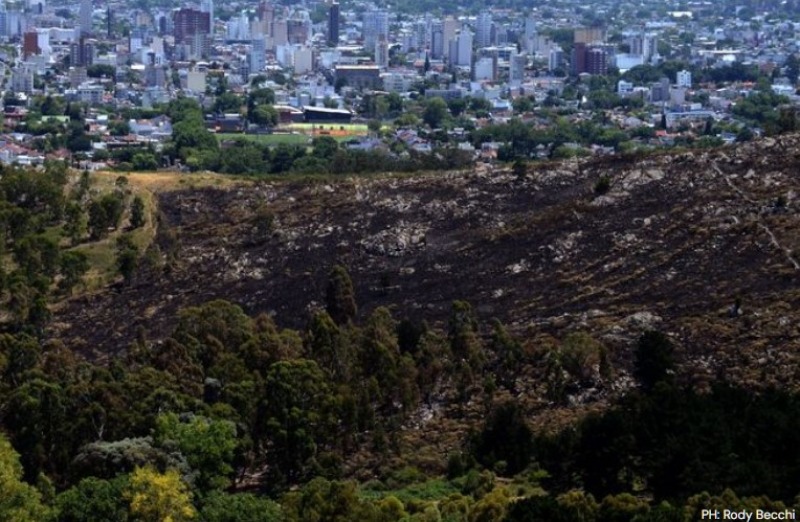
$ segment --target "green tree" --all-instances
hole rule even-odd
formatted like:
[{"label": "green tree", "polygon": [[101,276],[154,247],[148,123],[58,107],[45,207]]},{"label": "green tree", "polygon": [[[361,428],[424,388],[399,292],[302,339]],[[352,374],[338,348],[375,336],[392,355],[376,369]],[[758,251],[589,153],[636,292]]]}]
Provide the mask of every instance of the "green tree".
[{"label": "green tree", "polygon": [[49,519],[50,510],[42,504],[41,495],[35,488],[22,481],[23,471],[19,461],[19,456],[14,450],[4,435],[0,434],[0,519],[17,522],[38,522]]},{"label": "green tree", "polygon": [[91,477],[83,479],[77,484],[58,495],[55,503],[58,513],[58,522],[124,522],[128,520],[128,507],[123,498],[123,492],[127,486],[128,476],[122,475],[114,479],[107,480]]},{"label": "green tree", "polygon": [[485,358],[481,341],[478,332],[478,325],[473,313],[471,305],[464,301],[453,301],[448,326],[448,337],[453,355],[458,360],[464,361],[472,371],[481,370]]},{"label": "green tree", "polygon": [[338,324],[344,324],[356,317],[357,309],[355,298],[355,294],[352,281],[346,269],[340,265],[336,265],[332,269],[329,275],[325,298],[326,302],[326,310],[333,320]]},{"label": "green tree", "polygon": [[78,244],[85,235],[87,231],[87,217],[82,205],[76,202],[71,202],[66,205],[64,216],[65,221],[63,229],[65,234],[70,240],[73,245]]},{"label": "green tree", "polygon": [[156,420],[155,440],[160,446],[168,447],[174,444],[186,458],[189,464],[197,475],[195,482],[196,487],[203,491],[211,489],[223,489],[230,484],[229,478],[233,471],[232,462],[237,445],[236,428],[232,422],[221,420],[212,420],[198,415],[184,420],[173,413],[161,414]]},{"label": "green tree", "polygon": [[446,101],[439,97],[435,97],[427,101],[423,114],[423,121],[432,128],[439,128],[446,119],[448,112],[448,107]]},{"label": "green tree", "polygon": [[130,221],[131,227],[135,229],[143,226],[146,222],[145,206],[143,198],[137,194],[134,198],[131,204],[131,212]]},{"label": "green tree", "polygon": [[306,480],[315,472],[320,448],[333,440],[336,421],[334,406],[334,398],[324,373],[314,361],[299,359],[290,361],[280,361],[270,366],[265,379],[265,392],[266,402],[260,427],[269,442],[265,444],[271,475],[269,486],[277,489]]},{"label": "green tree", "polygon": [[89,269],[88,257],[82,252],[73,250],[64,252],[61,257],[60,266],[60,271],[62,278],[59,284],[59,288],[66,293],[71,293],[72,289],[80,282],[83,276]]},{"label": "green tree", "polygon": [[186,484],[182,481],[178,472],[173,469],[167,470],[164,474],[151,467],[137,469],[131,474],[129,486],[124,492],[124,497],[129,503],[129,512],[137,520],[144,522],[182,522],[191,520],[196,517],[196,512],[191,502],[191,493]]},{"label": "green tree", "polygon": [[506,402],[495,407],[488,418],[482,431],[473,443],[473,454],[476,459],[485,466],[505,475],[512,476],[523,470],[529,463],[533,455],[533,434],[525,421],[520,407],[514,402]]},{"label": "green tree", "polygon": [[125,234],[117,237],[116,252],[116,264],[118,271],[123,277],[125,284],[130,284],[134,274],[138,266],[139,258],[139,250],[129,234]]},{"label": "green tree", "polygon": [[285,520],[280,505],[271,500],[247,493],[233,494],[218,492],[211,492],[205,499],[200,513],[201,519],[205,522],[281,522]]},{"label": "green tree", "polygon": [[213,111],[220,114],[225,113],[238,113],[242,104],[241,98],[235,94],[230,92],[226,92],[217,96],[214,102]]},{"label": "green tree", "polygon": [[369,504],[360,500],[355,483],[349,482],[330,481],[317,477],[304,486],[300,492],[291,493],[285,496],[285,507],[288,520],[310,522],[338,522],[367,521],[372,520],[372,511]]}]

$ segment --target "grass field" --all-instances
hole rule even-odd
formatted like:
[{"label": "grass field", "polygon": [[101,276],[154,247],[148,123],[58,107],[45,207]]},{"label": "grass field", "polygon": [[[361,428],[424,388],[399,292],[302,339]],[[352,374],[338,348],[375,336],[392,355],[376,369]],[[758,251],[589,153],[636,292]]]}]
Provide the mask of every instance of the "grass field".
[{"label": "grass field", "polygon": [[[313,138],[311,134],[282,134],[278,133],[274,134],[266,134],[260,135],[254,134],[220,133],[215,135],[220,142],[228,140],[243,139],[254,142],[271,146],[276,146],[280,144],[297,145],[310,145]],[[330,135],[338,141],[345,141],[359,135],[355,134],[349,134],[345,135]]]},{"label": "grass field", "polygon": [[127,187],[130,193],[126,198],[126,207],[135,196],[141,196],[145,204],[146,222],[143,227],[133,230],[126,230],[129,214],[128,208],[123,217],[123,225],[101,240],[83,243],[69,249],[83,252],[87,257],[91,268],[83,280],[85,291],[95,291],[118,278],[116,263],[116,242],[118,237],[124,233],[129,233],[133,241],[142,253],[146,251],[156,236],[157,203],[155,195],[160,192],[185,188],[216,187],[231,186],[241,182],[234,176],[206,173],[147,172],[124,174],[117,172],[98,171],[92,174],[92,190],[101,194],[114,190],[116,179],[122,177],[128,180]]}]

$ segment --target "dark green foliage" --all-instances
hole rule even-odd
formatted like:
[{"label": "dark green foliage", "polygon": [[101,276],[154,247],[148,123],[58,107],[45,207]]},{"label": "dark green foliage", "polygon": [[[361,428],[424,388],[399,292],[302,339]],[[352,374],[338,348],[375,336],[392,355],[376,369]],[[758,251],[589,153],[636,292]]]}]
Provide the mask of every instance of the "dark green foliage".
[{"label": "dark green foliage", "polygon": [[99,64],[95,64],[88,67],[86,73],[88,77],[93,78],[100,78],[104,77],[113,79],[115,76],[116,70],[115,66]]},{"label": "dark green foliage", "polygon": [[281,522],[285,521],[280,505],[271,500],[251,494],[245,493],[233,494],[218,492],[213,492],[206,497],[200,510],[201,519],[205,522]]},{"label": "dark green foliage", "polygon": [[464,301],[454,301],[451,308],[450,318],[448,324],[448,338],[453,355],[457,361],[463,361],[472,372],[478,371],[482,368],[485,358],[481,340],[478,334],[478,324],[470,304]]},{"label": "dark green foliage", "polygon": [[344,324],[355,317],[357,310],[353,285],[346,268],[340,265],[335,265],[330,273],[325,297],[326,309],[333,320],[338,324]]},{"label": "dark green foliage", "polygon": [[552,496],[536,496],[515,501],[511,504],[505,517],[503,522],[573,522],[574,519],[568,518],[564,510]]},{"label": "dark green foliage", "polygon": [[185,470],[187,466],[180,455],[171,453],[155,444],[152,437],[132,437],[108,442],[104,441],[92,442],[81,447],[77,453],[71,465],[73,477],[95,477],[109,480],[120,474],[132,472],[135,468],[151,465],[161,469],[168,467],[179,467]]},{"label": "dark green foliage", "polygon": [[242,310],[239,306],[220,300],[210,302],[198,307],[190,307],[181,311],[179,323],[173,335],[174,339],[189,349],[192,359],[202,364],[203,368],[209,368],[215,364],[217,356],[224,351],[236,352],[246,343],[251,340],[254,332],[252,321]]},{"label": "dark green foliage", "polygon": [[317,472],[317,459],[325,445],[332,441],[336,421],[333,398],[324,373],[314,361],[299,359],[277,362],[270,367],[265,378],[265,403],[258,426],[269,442],[266,446],[267,459],[270,464],[270,487],[278,489],[286,485],[309,479]]},{"label": "dark green foliage", "polygon": [[423,113],[423,121],[432,128],[439,128],[445,120],[448,114],[448,107],[446,102],[442,98],[436,97],[428,100]]},{"label": "dark green foliage", "polygon": [[618,406],[603,414],[590,416],[581,423],[577,431],[570,430],[555,437],[542,437],[537,444],[537,460],[552,476],[551,486],[557,490],[569,489],[578,481],[589,491],[599,496],[630,491],[636,481],[643,481],[657,499],[681,499],[699,491],[719,492],[728,486],[741,494],[752,495],[767,491],[775,498],[790,500],[795,494],[792,486],[800,477],[800,456],[791,441],[800,427],[800,404],[797,397],[772,390],[759,395],[747,391],[719,386],[710,393],[701,395],[661,383],[648,395],[634,395],[627,398]]},{"label": "dark green foliage", "polygon": [[599,178],[595,184],[594,189],[594,193],[599,196],[599,195],[603,195],[607,193],[610,189],[611,185],[611,181],[609,177],[604,175]]},{"label": "dark green foliage", "polygon": [[635,375],[644,389],[651,389],[659,382],[669,379],[674,366],[673,354],[674,348],[671,342],[662,332],[650,331],[642,335],[638,342],[635,354]]},{"label": "dark green foliage", "polygon": [[127,476],[121,476],[112,480],[105,480],[94,477],[85,478],[69,489],[58,495],[55,503],[58,510],[58,522],[124,522],[128,520],[127,504],[123,497],[123,491],[127,484]]},{"label": "dark green foliage", "polygon": [[122,235],[117,238],[116,251],[116,264],[119,274],[122,275],[125,283],[129,285],[139,264],[139,250],[129,235]]},{"label": "dark green foliage", "polygon": [[141,196],[136,195],[131,204],[131,214],[130,221],[131,227],[135,229],[142,227],[146,223],[145,206],[144,201]]},{"label": "dark green foliage", "polygon": [[80,282],[83,275],[87,272],[90,267],[86,255],[78,251],[68,251],[61,254],[60,267],[60,271],[62,278],[59,284],[59,288],[66,293],[71,293],[72,289]]},{"label": "dark green foliage", "polygon": [[166,449],[178,449],[193,471],[194,485],[200,491],[226,488],[230,483],[230,476],[233,471],[232,463],[237,445],[235,425],[231,421],[214,420],[198,416],[189,415],[179,418],[175,413],[168,413],[157,417],[154,437],[156,444]]},{"label": "dark green foliage", "polygon": [[514,402],[506,402],[495,407],[491,412],[482,431],[473,440],[471,452],[473,457],[484,466],[501,474],[509,476],[515,475],[527,467],[533,454],[533,433],[526,423],[520,407]]},{"label": "dark green foliage", "polygon": [[78,244],[85,235],[87,231],[87,216],[83,206],[75,202],[70,202],[65,209],[65,214],[64,233],[70,240],[73,245]]},{"label": "dark green foliage", "polygon": [[89,206],[89,218],[88,223],[90,234],[93,239],[98,239],[107,235],[109,229],[114,229],[118,227],[124,211],[124,199],[121,194],[113,193],[109,193],[92,202]]}]

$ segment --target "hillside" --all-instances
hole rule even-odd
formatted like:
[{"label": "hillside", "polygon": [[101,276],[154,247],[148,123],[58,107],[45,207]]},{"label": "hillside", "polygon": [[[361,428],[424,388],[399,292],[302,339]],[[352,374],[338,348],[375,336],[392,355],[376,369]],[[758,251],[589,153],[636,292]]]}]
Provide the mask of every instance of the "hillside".
[{"label": "hillside", "polygon": [[[795,135],[763,140],[725,149],[531,165],[522,180],[503,168],[481,166],[470,172],[315,181],[244,182],[222,188],[177,189],[156,193],[161,216],[156,239],[162,259],[140,270],[130,287],[117,287],[68,301],[55,310],[48,335],[72,340],[72,344],[97,357],[120,352],[143,326],[150,340],[168,336],[179,308],[221,298],[241,304],[247,313],[269,312],[282,326],[303,327],[311,310],[322,305],[328,272],[335,262],[347,266],[355,284],[360,316],[382,305],[394,308],[398,317],[445,319],[453,299],[471,301],[481,319],[496,317],[531,337],[585,329],[614,349],[613,357],[624,362],[627,350],[638,331],[658,326],[676,341],[686,378],[698,383],[719,376],[755,384],[778,382],[796,387],[800,254],[792,253],[797,249],[800,137]],[[599,196],[594,188],[603,175],[610,179],[609,191]],[[741,312],[733,318],[728,309],[740,298]]]}]

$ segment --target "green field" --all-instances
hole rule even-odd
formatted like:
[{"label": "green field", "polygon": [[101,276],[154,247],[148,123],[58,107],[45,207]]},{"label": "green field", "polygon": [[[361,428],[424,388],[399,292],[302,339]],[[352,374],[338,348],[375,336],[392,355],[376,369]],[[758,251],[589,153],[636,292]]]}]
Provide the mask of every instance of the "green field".
[{"label": "green field", "polygon": [[[280,144],[299,145],[310,145],[313,137],[306,134],[267,134],[259,135],[255,134],[225,133],[216,134],[217,140],[221,142],[229,140],[242,139],[272,146],[276,146]],[[342,142],[351,139],[356,136],[332,136],[335,140]]]},{"label": "green field", "polygon": [[229,140],[242,139],[272,146],[276,146],[280,144],[299,145],[308,145],[311,141],[311,137],[303,134],[267,134],[259,135],[255,134],[225,133],[215,134],[219,142]]},{"label": "green field", "polygon": [[367,134],[368,130],[368,126],[365,124],[349,124],[327,123],[322,124],[302,123],[293,123],[292,124],[280,127],[288,130],[305,132],[309,132],[317,130],[324,130],[345,131],[352,134]]}]

